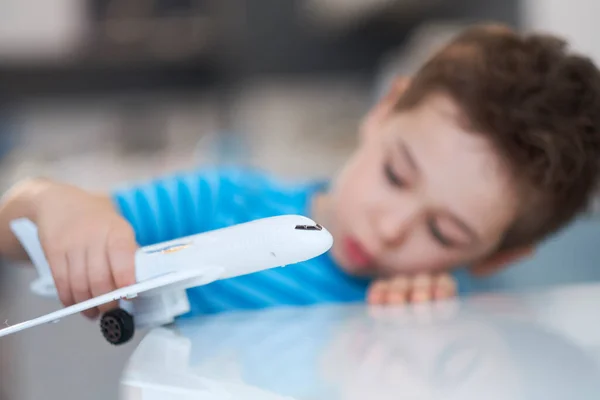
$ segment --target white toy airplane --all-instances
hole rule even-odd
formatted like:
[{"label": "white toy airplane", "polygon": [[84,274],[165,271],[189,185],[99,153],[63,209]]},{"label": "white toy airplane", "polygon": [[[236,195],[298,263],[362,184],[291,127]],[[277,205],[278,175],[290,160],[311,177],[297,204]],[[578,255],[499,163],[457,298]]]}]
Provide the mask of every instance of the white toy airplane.
[{"label": "white toy airplane", "polygon": [[[123,344],[132,338],[135,328],[162,325],[173,322],[175,317],[187,313],[190,309],[185,289],[208,284],[214,281],[249,274],[263,270],[298,263],[318,256],[329,250],[333,243],[333,237],[325,228],[306,217],[294,215],[285,215],[261,219],[140,248],[135,254],[135,267],[136,283],[25,322],[0,330],[0,337],[45,323],[55,322],[67,316],[114,301],[119,299],[119,307],[107,312],[101,317],[100,324],[103,335],[111,344]],[[22,244],[36,268],[39,276],[31,285],[31,291],[42,296],[58,297],[51,272],[38,238],[36,226],[28,218],[11,221],[11,229]]]}]

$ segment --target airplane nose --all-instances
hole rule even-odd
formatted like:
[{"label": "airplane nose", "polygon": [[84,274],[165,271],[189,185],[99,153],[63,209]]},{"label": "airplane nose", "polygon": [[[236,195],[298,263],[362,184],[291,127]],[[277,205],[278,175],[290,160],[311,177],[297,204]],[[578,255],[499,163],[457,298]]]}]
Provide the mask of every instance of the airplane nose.
[{"label": "airplane nose", "polygon": [[315,252],[315,256],[322,254],[329,250],[333,244],[333,237],[327,229],[318,223],[311,223],[309,224],[297,225],[293,228],[296,232],[296,240],[302,243]]},{"label": "airplane nose", "polygon": [[327,251],[332,247],[333,243],[334,242],[333,237],[329,231],[322,227],[321,232],[322,237],[323,235],[323,242],[324,248],[323,253]]},{"label": "airplane nose", "polygon": [[319,256],[328,251],[333,246],[333,237],[326,228],[308,217],[297,215],[288,215],[275,218],[270,221],[277,227],[265,233],[267,241],[273,244],[272,250],[269,250],[270,257],[276,257],[273,261],[285,265],[293,264]]}]

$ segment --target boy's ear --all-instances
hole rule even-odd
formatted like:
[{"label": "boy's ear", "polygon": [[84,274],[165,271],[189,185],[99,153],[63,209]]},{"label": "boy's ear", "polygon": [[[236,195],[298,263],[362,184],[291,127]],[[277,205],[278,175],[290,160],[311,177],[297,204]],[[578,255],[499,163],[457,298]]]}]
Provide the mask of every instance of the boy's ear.
[{"label": "boy's ear", "polygon": [[410,79],[408,77],[398,76],[393,81],[385,95],[374,105],[366,116],[363,122],[361,131],[364,133],[371,132],[374,128],[380,124],[383,119],[391,113],[398,100],[410,83]]},{"label": "boy's ear", "polygon": [[479,277],[485,277],[497,272],[511,264],[516,262],[522,259],[531,257],[535,251],[535,247],[534,245],[508,250],[498,252],[483,260],[476,263],[469,268],[473,275]]}]

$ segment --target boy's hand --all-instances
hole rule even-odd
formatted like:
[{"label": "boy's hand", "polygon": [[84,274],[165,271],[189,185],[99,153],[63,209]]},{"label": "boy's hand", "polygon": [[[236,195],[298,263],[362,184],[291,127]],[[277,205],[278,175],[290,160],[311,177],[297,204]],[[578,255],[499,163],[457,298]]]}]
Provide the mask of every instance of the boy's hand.
[{"label": "boy's hand", "polygon": [[377,280],[372,283],[368,291],[367,300],[368,304],[375,305],[392,305],[410,303],[417,303],[450,298],[456,296],[456,283],[454,279],[450,274],[443,273],[441,274],[422,274],[414,276],[399,275],[391,278]]},{"label": "boy's hand", "polygon": [[[121,287],[135,283],[135,274],[134,261],[137,245],[134,232],[128,222],[117,213],[109,197],[90,193],[70,185],[51,182],[45,182],[42,188],[35,191],[35,196],[15,196],[14,202],[28,203],[21,209],[28,210],[27,216],[37,224],[40,241],[47,258],[57,289],[60,300],[64,306],[69,306],[106,293]],[[82,313],[89,318],[96,318],[99,313],[117,306],[115,302]],[[10,209],[10,203],[4,209]],[[2,216],[3,221],[9,216]]]}]

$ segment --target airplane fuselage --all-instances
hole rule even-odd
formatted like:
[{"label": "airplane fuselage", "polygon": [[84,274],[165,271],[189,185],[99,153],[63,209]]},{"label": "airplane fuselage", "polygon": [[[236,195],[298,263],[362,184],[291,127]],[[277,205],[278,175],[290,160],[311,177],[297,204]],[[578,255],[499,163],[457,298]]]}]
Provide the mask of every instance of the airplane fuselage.
[{"label": "airplane fuselage", "polygon": [[294,215],[267,218],[186,237],[139,249],[136,256],[136,280],[141,281],[181,268],[208,268],[223,267],[223,273],[220,279],[224,279],[253,273],[258,271],[305,261],[325,253],[331,246],[334,240],[329,232],[308,218]]}]

